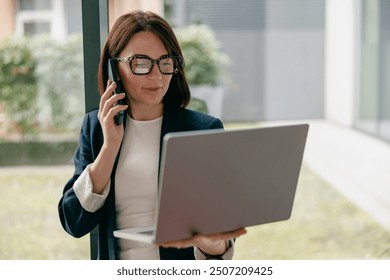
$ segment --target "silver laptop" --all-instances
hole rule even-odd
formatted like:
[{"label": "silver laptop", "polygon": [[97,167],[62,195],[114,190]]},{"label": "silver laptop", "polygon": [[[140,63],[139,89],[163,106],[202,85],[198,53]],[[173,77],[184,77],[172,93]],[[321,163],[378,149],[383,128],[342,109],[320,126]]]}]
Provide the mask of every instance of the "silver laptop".
[{"label": "silver laptop", "polygon": [[290,219],[309,126],[305,124],[283,126],[234,130],[214,130],[170,133],[164,137],[163,144],[159,183],[159,197],[155,225],[149,228],[134,228],[114,231],[114,237],[129,239],[151,243],[160,243],[189,238],[197,233],[206,234],[220,233],[246,227]]}]

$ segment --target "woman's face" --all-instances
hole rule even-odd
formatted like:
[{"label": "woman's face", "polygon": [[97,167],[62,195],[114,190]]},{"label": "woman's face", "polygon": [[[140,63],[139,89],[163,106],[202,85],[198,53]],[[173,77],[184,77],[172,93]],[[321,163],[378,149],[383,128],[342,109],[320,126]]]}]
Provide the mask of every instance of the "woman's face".
[{"label": "woman's face", "polygon": [[[122,63],[118,63],[118,70],[122,81],[130,102],[129,102],[131,110],[138,108],[162,107],[162,100],[167,92],[172,76],[173,75],[163,75],[159,70],[158,65],[154,65],[150,73],[146,75],[137,75],[133,74],[128,63]],[[136,55],[145,55],[153,59],[158,59],[162,56],[168,54],[168,52],[159,38],[151,32],[147,31],[144,31],[134,34],[120,54],[120,57],[130,57]]]}]

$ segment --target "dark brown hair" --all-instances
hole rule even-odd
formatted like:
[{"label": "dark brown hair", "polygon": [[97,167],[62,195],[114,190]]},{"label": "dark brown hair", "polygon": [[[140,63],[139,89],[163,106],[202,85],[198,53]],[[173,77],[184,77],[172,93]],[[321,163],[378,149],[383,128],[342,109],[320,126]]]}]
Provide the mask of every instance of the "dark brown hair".
[{"label": "dark brown hair", "polygon": [[167,92],[163,101],[165,106],[175,109],[187,106],[190,100],[190,92],[184,71],[184,61],[181,49],[176,37],[170,25],[162,18],[158,15],[152,12],[136,11],[120,16],[114,24],[108,36],[101,55],[98,72],[98,83],[101,96],[106,88],[108,77],[108,69],[107,67],[108,59],[118,57],[119,53],[126,47],[126,45],[133,35],[142,31],[150,31],[160,39],[170,55],[178,56],[182,58],[178,68],[178,72],[173,75]]}]

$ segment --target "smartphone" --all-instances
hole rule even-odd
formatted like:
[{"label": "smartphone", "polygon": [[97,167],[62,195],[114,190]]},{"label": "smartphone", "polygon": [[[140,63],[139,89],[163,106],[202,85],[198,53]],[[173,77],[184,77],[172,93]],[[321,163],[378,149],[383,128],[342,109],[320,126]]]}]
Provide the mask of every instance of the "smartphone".
[{"label": "smartphone", "polygon": [[[115,95],[116,94],[117,94],[125,92],[122,82],[119,78],[117,72],[117,60],[113,59],[109,59],[108,64],[108,78],[116,83]],[[120,111],[119,113],[114,116],[114,120],[117,125],[119,125],[123,123],[125,113],[124,111]],[[125,99],[120,99],[116,105],[125,105],[126,103]]]}]

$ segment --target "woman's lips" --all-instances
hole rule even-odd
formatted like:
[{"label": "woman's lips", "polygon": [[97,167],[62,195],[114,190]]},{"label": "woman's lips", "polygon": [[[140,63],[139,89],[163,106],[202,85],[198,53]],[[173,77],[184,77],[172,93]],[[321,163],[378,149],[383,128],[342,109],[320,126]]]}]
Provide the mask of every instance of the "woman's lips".
[{"label": "woman's lips", "polygon": [[157,91],[162,89],[162,87],[160,86],[153,86],[149,87],[144,87],[145,90],[150,91]]}]

